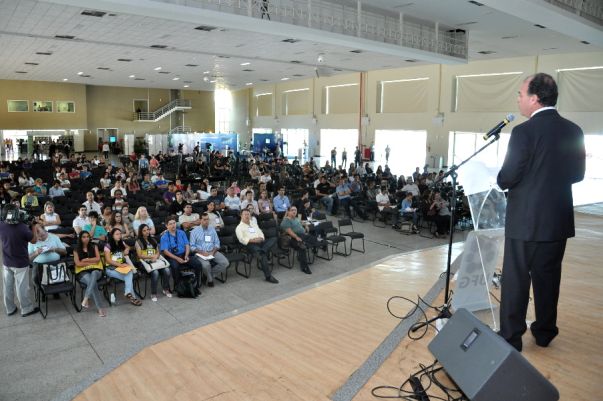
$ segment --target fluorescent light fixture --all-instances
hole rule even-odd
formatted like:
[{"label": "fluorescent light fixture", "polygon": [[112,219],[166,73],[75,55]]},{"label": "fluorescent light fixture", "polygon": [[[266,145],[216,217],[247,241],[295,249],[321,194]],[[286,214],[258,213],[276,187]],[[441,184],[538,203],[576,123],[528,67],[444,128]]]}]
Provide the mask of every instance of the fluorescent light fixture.
[{"label": "fluorescent light fixture", "polygon": [[190,86],[188,84],[183,86],[184,88],[188,88]]},{"label": "fluorescent light fixture", "polygon": [[603,69],[603,66],[594,66],[592,67],[581,67],[573,68],[559,69],[555,70],[558,72],[569,71],[591,70]]},{"label": "fluorescent light fixture", "polygon": [[209,71],[204,71],[203,74],[208,74],[211,72]]},{"label": "fluorescent light fixture", "polygon": [[285,77],[284,77],[280,79],[282,80],[280,81],[286,81],[290,79],[291,78]]},{"label": "fluorescent light fixture", "polygon": [[302,91],[309,91],[309,88],[302,88],[298,89],[293,89],[282,92],[284,93],[300,92]]},{"label": "fluorescent light fixture", "polygon": [[85,72],[81,72],[81,71],[76,74],[78,75],[83,75],[84,73]]},{"label": "fluorescent light fixture", "polygon": [[159,67],[154,68],[155,71],[158,71],[162,69],[163,68],[159,66]]},{"label": "fluorescent light fixture", "polygon": [[68,81],[68,78],[64,78],[63,81]]},{"label": "fluorescent light fixture", "polygon": [[270,92],[266,92],[268,93],[261,93],[254,95],[257,97],[271,95],[273,94]]},{"label": "fluorescent light fixture", "polygon": [[506,72],[502,73],[492,73],[478,74],[462,75],[458,75],[457,78],[474,77],[494,76],[511,75],[519,75],[524,73],[522,72]]},{"label": "fluorescent light fixture", "polygon": [[242,66],[246,66],[252,64],[249,62],[245,62],[240,64]]},{"label": "fluorescent light fixture", "polygon": [[427,77],[423,77],[421,78],[404,79],[394,80],[389,80],[381,81],[383,84],[388,83],[410,82],[413,81],[420,81],[429,80],[429,78]]},{"label": "fluorescent light fixture", "polygon": [[176,77],[172,78],[172,80],[176,81],[180,79],[179,77]]},{"label": "fluorescent light fixture", "polygon": [[129,78],[135,78],[135,75],[129,75]]},{"label": "fluorescent light fixture", "polygon": [[356,83],[349,83],[351,84],[346,84],[334,85],[326,86],[326,88],[333,88],[344,87],[357,86],[360,84]]},{"label": "fluorescent light fixture", "polygon": [[216,83],[216,80],[211,80],[210,83]]},{"label": "fluorescent light fixture", "polygon": [[248,86],[253,85],[253,83],[251,82],[249,82],[244,85]]}]

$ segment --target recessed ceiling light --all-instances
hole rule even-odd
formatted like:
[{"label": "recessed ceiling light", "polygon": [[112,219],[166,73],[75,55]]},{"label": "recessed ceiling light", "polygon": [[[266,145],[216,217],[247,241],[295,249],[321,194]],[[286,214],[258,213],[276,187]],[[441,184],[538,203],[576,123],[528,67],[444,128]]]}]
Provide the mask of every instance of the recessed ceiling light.
[{"label": "recessed ceiling light", "polygon": [[209,77],[205,76],[204,78],[203,76],[203,81],[206,82],[210,81],[209,80]]},{"label": "recessed ceiling light", "polygon": [[171,80],[175,80],[176,81],[180,79],[179,77],[175,77]]},{"label": "recessed ceiling light", "polygon": [[68,81],[68,78],[64,78],[63,81]]},{"label": "recessed ceiling light", "polygon": [[290,79],[291,78],[285,77],[281,78],[282,81],[286,81]]},{"label": "recessed ceiling light", "polygon": [[135,78],[135,75],[129,75],[129,78]]},{"label": "recessed ceiling light", "polygon": [[404,61],[408,62],[413,63],[417,61],[418,60],[411,59],[407,59]]},{"label": "recessed ceiling light", "polygon": [[215,83],[218,81],[214,80],[211,80],[210,83]]},{"label": "recessed ceiling light", "polygon": [[77,73],[77,75],[81,75],[80,76],[84,74],[84,72],[81,72],[81,71]]},{"label": "recessed ceiling light", "polygon": [[136,81],[140,81],[145,80],[144,78],[135,78]]},{"label": "recessed ceiling light", "polygon": [[162,74],[169,74],[172,72],[166,71],[160,71],[157,73]]},{"label": "recessed ceiling light", "polygon": [[90,75],[86,74],[80,76],[83,77],[87,78],[92,77]]},{"label": "recessed ceiling light", "polygon": [[120,58],[118,59],[117,60],[117,61],[126,62],[131,62],[132,60],[133,59]]},{"label": "recessed ceiling light", "polygon": [[161,67],[155,67],[154,70],[157,71],[161,70],[163,68]]},{"label": "recessed ceiling light", "polygon": [[187,64],[184,66],[189,67],[198,67],[198,65],[196,64]]},{"label": "recessed ceiling light", "polygon": [[478,51],[477,53],[485,55],[494,54],[497,52],[493,51],[483,50],[485,51]]},{"label": "recessed ceiling light", "polygon": [[362,50],[357,49],[355,50],[351,50],[350,52],[358,54],[362,53]]},{"label": "recessed ceiling light", "polygon": [[246,66],[252,64],[249,62],[245,62],[240,64],[242,66]]},{"label": "recessed ceiling light", "polygon": [[15,71],[15,73],[21,74],[25,74],[28,72],[24,71]]},{"label": "recessed ceiling light", "polygon": [[253,83],[251,82],[246,83],[247,86],[253,85]]},{"label": "recessed ceiling light", "polygon": [[203,74],[208,74],[211,72],[209,71],[204,71]]},{"label": "recessed ceiling light", "polygon": [[165,45],[152,45],[149,47],[157,49],[164,49],[168,47]]},{"label": "recessed ceiling light", "polygon": [[477,1],[471,0],[468,2],[470,3],[477,6],[484,6],[484,4]]},{"label": "recessed ceiling light", "polygon": [[255,70],[251,69],[245,69],[241,71],[245,72],[252,72]]},{"label": "recessed ceiling light", "polygon": [[183,85],[184,88],[188,88],[189,87],[188,83],[187,85]]},{"label": "recessed ceiling light", "polygon": [[81,12],[81,15],[88,16],[98,17],[102,17],[107,14],[106,13],[101,11],[91,10],[83,10],[85,11]]},{"label": "recessed ceiling light", "polygon": [[110,70],[110,68],[108,67],[97,67],[98,70]]},{"label": "recessed ceiling light", "polygon": [[282,40],[282,42],[289,43],[295,43],[300,41],[299,39],[295,39],[292,38],[288,39]]},{"label": "recessed ceiling light", "polygon": [[43,55],[48,56],[52,55],[52,52],[36,52],[37,55]]},{"label": "recessed ceiling light", "polygon": [[216,28],[216,27],[204,25],[200,25],[202,26],[195,27],[194,29],[208,32],[212,31],[218,28]]}]

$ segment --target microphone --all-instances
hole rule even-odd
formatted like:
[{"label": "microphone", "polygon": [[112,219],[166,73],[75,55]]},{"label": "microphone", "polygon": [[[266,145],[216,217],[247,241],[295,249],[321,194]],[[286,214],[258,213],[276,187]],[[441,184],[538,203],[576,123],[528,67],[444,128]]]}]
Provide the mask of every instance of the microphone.
[{"label": "microphone", "polygon": [[508,114],[504,120],[500,122],[493,128],[489,131],[483,137],[484,140],[488,140],[491,137],[495,135],[499,134],[502,129],[503,128],[511,122],[514,121],[515,117],[513,114]]}]

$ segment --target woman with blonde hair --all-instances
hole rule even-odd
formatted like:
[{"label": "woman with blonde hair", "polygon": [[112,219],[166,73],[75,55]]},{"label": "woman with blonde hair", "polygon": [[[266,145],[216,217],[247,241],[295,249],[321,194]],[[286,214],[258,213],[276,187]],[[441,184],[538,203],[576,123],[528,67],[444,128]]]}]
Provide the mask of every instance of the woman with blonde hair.
[{"label": "woman with blonde hair", "polygon": [[146,208],[147,207],[142,206],[137,209],[132,225],[134,232],[138,232],[140,225],[145,224],[149,227],[151,235],[155,235],[156,232],[154,224]]}]

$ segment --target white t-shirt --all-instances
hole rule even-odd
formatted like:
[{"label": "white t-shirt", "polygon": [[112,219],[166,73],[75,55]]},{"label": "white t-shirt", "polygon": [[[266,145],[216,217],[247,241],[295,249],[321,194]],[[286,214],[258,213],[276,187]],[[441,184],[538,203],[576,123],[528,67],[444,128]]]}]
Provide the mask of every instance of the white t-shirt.
[{"label": "white t-shirt", "polygon": [[[385,194],[381,193],[380,193],[376,195],[376,200],[378,204],[381,203],[389,203],[389,196]],[[384,206],[380,205],[378,207],[381,212],[384,208]]]}]

